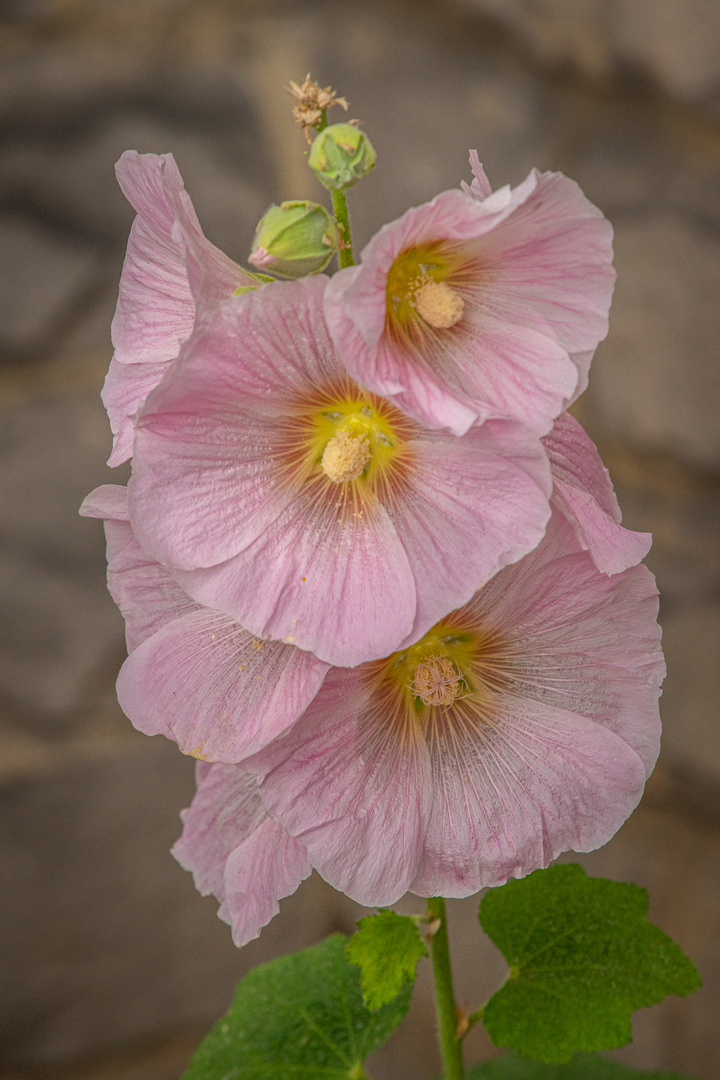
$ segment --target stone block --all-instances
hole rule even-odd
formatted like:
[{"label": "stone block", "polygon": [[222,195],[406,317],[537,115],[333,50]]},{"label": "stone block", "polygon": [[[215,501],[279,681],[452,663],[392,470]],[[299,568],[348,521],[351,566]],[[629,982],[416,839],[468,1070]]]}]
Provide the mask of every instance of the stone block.
[{"label": "stone block", "polygon": [[258,162],[245,142],[246,169],[216,136],[190,130],[186,127],[130,109],[106,117],[79,138],[74,132],[61,145],[18,139],[8,147],[0,171],[0,186],[9,198],[22,191],[23,197],[65,226],[96,238],[117,265],[117,277],[134,212],[118,187],[113,166],[125,150],[174,154],[208,237],[235,259],[245,262],[257,222],[272,199],[269,191],[258,191],[243,172],[258,172]]},{"label": "stone block", "polygon": [[4,625],[14,629],[3,637],[0,660],[7,709],[35,730],[47,723],[49,736],[64,734],[82,718],[87,696],[100,676],[111,682],[124,654],[122,621],[105,588],[104,538],[101,524],[78,517],[78,509],[84,496],[99,483],[126,480],[127,469],[115,476],[103,463],[110,446],[107,418],[94,388],[52,396],[41,395],[3,407],[2,466],[0,473],[0,516],[3,522],[2,598]]},{"label": "stone block", "polygon": [[228,927],[216,918],[217,902],[197,895],[190,876],[171,858],[168,850],[181,831],[177,812],[193,798],[193,763],[165,739],[137,736],[129,741],[59,755],[55,767],[9,780],[0,787],[2,810],[0,947],[4,958],[1,995],[4,1067],[60,1066],[65,1063],[190,1031],[203,1033],[228,1006],[236,981],[255,964],[319,940],[338,929],[350,931],[361,910],[314,877],[302,886],[258,941],[239,952],[232,944]]},{"label": "stone block", "polygon": [[542,62],[556,68],[573,68],[594,79],[628,71],[639,72],[655,81],[666,93],[683,101],[716,106],[720,100],[720,10],[713,0],[620,0],[610,5],[602,0],[450,0],[457,6],[458,2],[511,31]]},{"label": "stone block", "polygon": [[0,218],[0,245],[4,257],[0,265],[0,359],[21,358],[35,354],[67,325],[67,312],[93,290],[99,269],[96,254],[90,247],[61,238],[30,219],[7,215]]},{"label": "stone block", "polygon": [[720,292],[720,245],[714,236],[677,217],[665,215],[638,220],[616,220],[616,263],[618,279],[612,310],[610,333],[594,359],[588,398],[602,436],[669,453],[676,453],[692,464],[707,468],[720,468],[720,429],[717,422],[717,404],[720,394],[720,367],[717,362],[717,343],[720,338],[720,308],[715,301]]}]

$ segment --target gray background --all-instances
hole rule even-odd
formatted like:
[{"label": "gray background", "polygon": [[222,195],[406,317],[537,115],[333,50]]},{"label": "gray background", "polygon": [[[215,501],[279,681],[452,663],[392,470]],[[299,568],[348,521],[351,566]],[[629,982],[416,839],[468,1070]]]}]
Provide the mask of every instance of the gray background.
[{"label": "gray background", "polygon": [[[636,1015],[635,1043],[617,1056],[644,1067],[681,1068],[710,1080],[720,1072],[717,1016],[720,1003],[720,662],[720,428],[718,414],[720,294],[720,6],[713,0],[327,0],[5,0],[0,17],[0,366],[3,639],[0,651],[0,798],[3,802],[0,1023],[4,1044],[0,1080],[174,1080],[199,1038],[227,1005],[236,978],[256,962],[352,925],[360,910],[313,877],[284,907],[260,940],[238,953],[214,911],[168,854],[193,789],[192,764],[169,743],[136,734],[115,704],[113,682],[124,653],[121,620],[105,591],[103,530],[75,513],[85,493],[108,479],[109,432],[98,395],[111,352],[109,326],[132,212],[115,185],[113,163],[124,149],[174,153],[209,238],[242,262],[258,219],[271,200],[321,195],[303,160],[304,141],[291,122],[285,84],[309,71],[347,96],[378,150],[377,171],[349,194],[357,241],[362,245],[379,225],[468,176],[467,149],[476,146],[494,185],[521,181],[532,165],[562,170],[577,179],[615,223],[618,280],[610,336],[599,350],[577,414],[597,440],[616,483],[628,525],[656,534],[649,564],[658,576],[669,673],[663,698],[664,750],[642,806],[606,849],[582,860],[591,870],[649,886],[652,916],[692,954],[705,978],[702,992]],[[502,977],[503,963],[479,934],[475,899],[451,904],[460,998],[476,1006]],[[377,1059],[374,1076],[423,1080],[439,1073],[425,970],[409,1024]],[[470,1061],[493,1052],[481,1029],[467,1043]]]}]

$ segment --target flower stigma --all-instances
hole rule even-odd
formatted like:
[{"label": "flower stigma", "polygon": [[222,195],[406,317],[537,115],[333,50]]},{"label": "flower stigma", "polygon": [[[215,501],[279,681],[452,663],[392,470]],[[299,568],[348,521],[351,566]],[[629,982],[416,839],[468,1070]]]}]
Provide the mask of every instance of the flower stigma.
[{"label": "flower stigma", "polygon": [[463,688],[467,689],[467,685],[454,664],[447,656],[431,655],[421,662],[416,668],[411,688],[415,696],[419,698],[425,705],[444,706],[450,705],[460,694]]},{"label": "flower stigma", "polygon": [[360,434],[352,435],[346,429],[342,429],[328,441],[322,456],[321,463],[324,474],[334,483],[342,483],[359,479],[371,457],[370,445],[367,436]]},{"label": "flower stigma", "polygon": [[420,320],[432,329],[449,329],[460,321],[463,315],[465,303],[462,295],[456,286],[463,277],[464,259],[460,254],[450,251],[446,245],[435,243],[405,251],[395,259],[389,270],[386,287],[386,311],[388,319],[400,327],[407,328]]}]

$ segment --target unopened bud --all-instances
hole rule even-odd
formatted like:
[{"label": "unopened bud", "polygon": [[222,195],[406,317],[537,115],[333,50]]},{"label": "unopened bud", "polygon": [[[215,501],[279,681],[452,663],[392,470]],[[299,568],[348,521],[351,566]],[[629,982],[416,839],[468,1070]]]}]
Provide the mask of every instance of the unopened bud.
[{"label": "unopened bud", "polygon": [[296,278],[322,271],[327,265],[336,249],[336,230],[334,222],[326,209],[320,205],[306,201],[290,201],[269,208],[257,227],[249,262],[257,268],[283,277]]},{"label": "unopened bud", "polygon": [[322,184],[329,189],[343,190],[353,185],[373,168],[376,162],[376,154],[366,135],[357,128],[349,124],[336,124],[327,127],[319,133],[312,145],[309,156],[309,164]]}]

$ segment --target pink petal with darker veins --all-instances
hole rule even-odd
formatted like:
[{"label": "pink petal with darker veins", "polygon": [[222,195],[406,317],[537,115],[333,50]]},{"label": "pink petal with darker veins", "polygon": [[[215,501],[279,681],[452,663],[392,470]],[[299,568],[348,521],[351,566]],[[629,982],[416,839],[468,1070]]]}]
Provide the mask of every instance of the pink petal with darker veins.
[{"label": "pink petal with darker veins", "polygon": [[435,799],[425,840],[422,864],[410,890],[421,895],[465,896],[548,865],[561,851],[590,851],[606,842],[641,800],[646,773],[638,756],[619,736],[582,716],[507,695],[498,723],[469,732],[452,732],[433,749],[433,780]]},{"label": "pink petal with darker veins", "polygon": [[126,151],[115,166],[122,190],[138,213],[132,228],[120,283],[118,304],[111,330],[116,352],[103,393],[115,440],[109,464],[118,465],[132,456],[133,416],[152,388],[159,382],[166,367],[176,359],[181,342],[191,334],[195,319],[195,298],[192,291],[202,277],[205,307],[232,294],[240,286],[257,286],[257,282],[205,238],[172,155],[155,155]]},{"label": "pink petal with darker veins", "polygon": [[309,711],[287,735],[250,760],[248,765],[262,776],[261,795],[269,814],[306,847],[313,865],[330,884],[362,904],[376,906],[395,902],[406,891],[417,872],[431,797],[429,756],[421,741],[392,728],[392,717],[375,705],[357,673],[333,669]]},{"label": "pink petal with darker veins", "polygon": [[350,510],[333,512],[310,492],[304,493],[274,521],[268,522],[262,534],[240,554],[213,568],[175,573],[189,593],[206,605],[228,610],[236,619],[261,637],[284,638],[303,649],[311,649],[321,660],[340,666],[350,666],[388,654],[412,631],[418,596],[407,554],[383,505],[367,500],[356,518]]},{"label": "pink petal with darker veins", "polygon": [[202,608],[169,622],[134,650],[123,665],[117,682],[118,702],[135,727],[149,735],[162,734],[178,743],[181,751],[210,760],[236,764],[287,730],[298,718],[316,694],[328,669],[310,653],[276,641],[260,642],[236,622],[220,612]]},{"label": "pink petal with darker veins", "polygon": [[152,389],[157,386],[168,367],[168,363],[158,364],[123,364],[113,357],[106,377],[101,395],[103,403],[107,411],[114,439],[112,452],[107,464],[113,468],[132,457],[135,431],[133,417]]},{"label": "pink petal with darker veins", "polygon": [[391,519],[405,547],[415,579],[419,583],[417,615],[407,643],[416,640],[451,609],[465,604],[479,587],[504,566],[523,557],[541,541],[551,512],[547,500],[551,485],[546,455],[539,440],[526,430],[506,421],[489,421],[456,439],[428,431],[412,445],[416,464],[407,490],[390,507]]},{"label": "pink petal with darker veins", "polygon": [[231,925],[236,945],[241,946],[254,938],[279,910],[278,900],[292,893],[312,870],[302,843],[288,837],[278,825],[268,819],[259,797],[256,778],[240,766],[214,765],[198,769],[198,791],[189,809],[183,811],[183,834],[173,848],[173,854],[185,869],[192,871],[197,888],[204,896],[212,892],[221,903],[218,915]]},{"label": "pink petal with darker veins", "polygon": [[651,534],[631,531],[620,527],[621,513],[609,476],[594,445],[578,422],[566,412],[556,419],[552,431],[542,439],[550,461],[553,478],[553,502],[572,524],[581,547],[589,552],[598,569],[608,574],[616,574],[640,562],[649,551],[652,541]]}]

